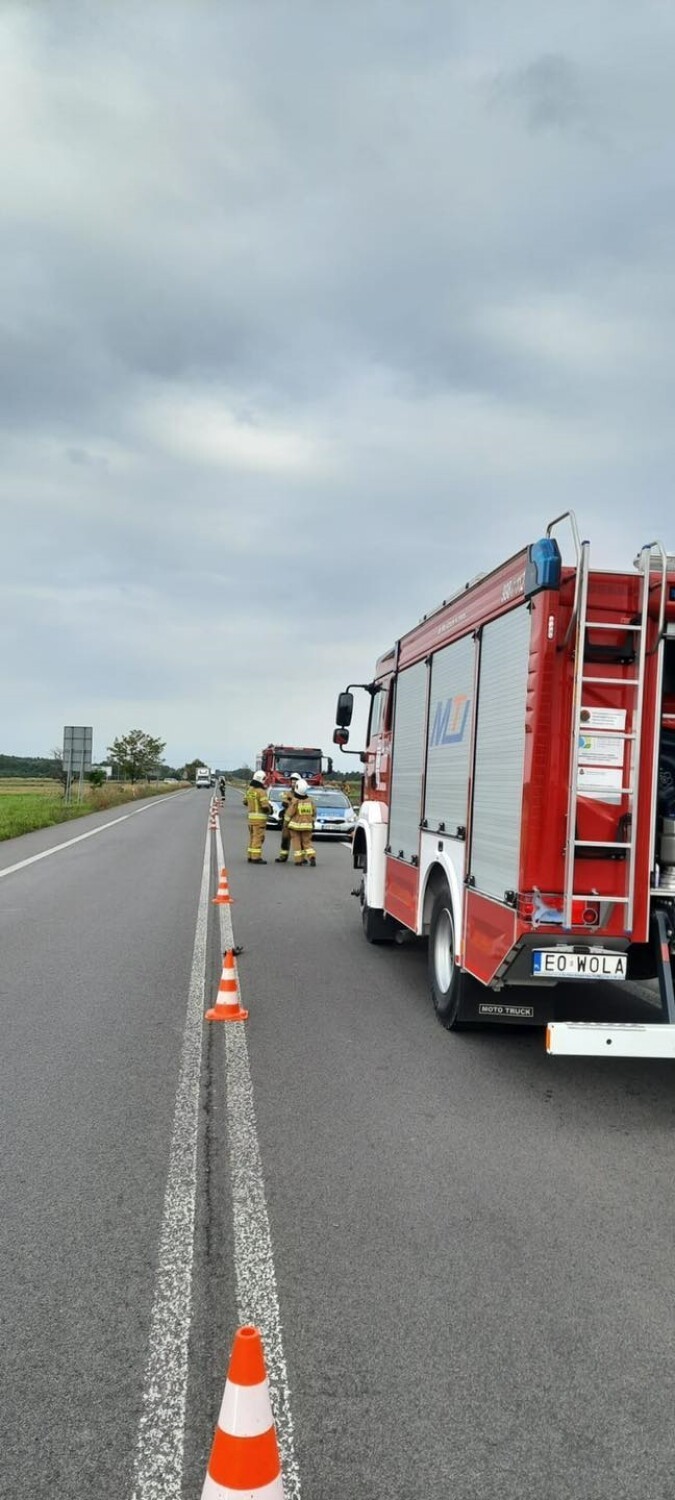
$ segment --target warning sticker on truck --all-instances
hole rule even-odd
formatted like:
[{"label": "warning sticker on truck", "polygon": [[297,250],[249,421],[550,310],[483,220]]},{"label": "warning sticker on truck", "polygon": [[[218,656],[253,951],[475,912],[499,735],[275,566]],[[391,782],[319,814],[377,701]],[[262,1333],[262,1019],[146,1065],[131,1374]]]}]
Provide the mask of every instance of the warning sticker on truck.
[{"label": "warning sticker on truck", "polygon": [[613,801],[620,801],[620,790],[622,782],[622,770],[599,766],[579,766],[578,777],[578,791],[580,795],[596,797],[600,800]]},{"label": "warning sticker on truck", "polygon": [[[626,711],[600,708],[582,708],[579,721],[578,762],[578,792],[583,795],[614,802],[619,801],[626,742],[620,736],[625,732]],[[612,730],[618,731],[616,737],[612,734]]]},{"label": "warning sticker on truck", "polygon": [[590,730],[612,730],[624,732],[626,725],[626,711],[622,709],[618,710],[602,708],[591,708],[583,707],[580,712],[580,728]]}]

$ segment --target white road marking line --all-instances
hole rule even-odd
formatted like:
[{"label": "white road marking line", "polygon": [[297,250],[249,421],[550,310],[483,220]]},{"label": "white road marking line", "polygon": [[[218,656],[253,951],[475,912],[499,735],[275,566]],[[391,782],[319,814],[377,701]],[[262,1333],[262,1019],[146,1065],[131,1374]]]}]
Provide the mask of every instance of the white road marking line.
[{"label": "white road marking line", "polygon": [[[254,1324],[260,1331],[264,1346],[273,1412],[277,1430],[286,1500],[301,1500],[300,1474],[295,1452],[288,1377],[284,1351],[271,1234],[257,1131],[245,1027],[245,1023],[224,1024],[225,1036],[228,1132],[233,1201],[234,1251],[238,1312],[241,1322]],[[219,906],[221,941],[224,949],[233,948],[234,942],[230,906]],[[220,826],[215,834],[219,872],[225,863]]]},{"label": "white road marking line", "polygon": [[94,829],[59,844],[0,870],[0,879],[17,872],[37,862],[80,842],[95,836],[129,818],[146,812],[164,799],[156,798],[152,803],[122,815]]},{"label": "white road marking line", "polygon": [[210,834],[207,830],[190,981],[163,1214],[142,1408],[138,1431],[135,1470],[134,1500],[181,1500],[182,1491],[185,1424],[197,1168],[200,1071],[201,1067],[211,852]]}]

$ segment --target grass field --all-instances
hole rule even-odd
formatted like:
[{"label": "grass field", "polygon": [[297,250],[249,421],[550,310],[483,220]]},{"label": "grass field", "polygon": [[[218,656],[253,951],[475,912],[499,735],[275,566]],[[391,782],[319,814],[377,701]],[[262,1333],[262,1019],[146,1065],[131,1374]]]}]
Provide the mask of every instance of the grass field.
[{"label": "grass field", "polygon": [[65,803],[61,783],[15,778],[0,779],[0,841],[19,836],[25,833],[75,819],[95,811],[106,810],[143,797],[166,794],[185,789],[183,785],[145,784],[128,785],[107,783],[101,788],[86,786],[82,802]]},{"label": "grass field", "polygon": [[57,780],[38,778],[27,778],[9,777],[0,779],[0,796],[17,795],[29,795],[59,799],[62,795],[62,784]]}]

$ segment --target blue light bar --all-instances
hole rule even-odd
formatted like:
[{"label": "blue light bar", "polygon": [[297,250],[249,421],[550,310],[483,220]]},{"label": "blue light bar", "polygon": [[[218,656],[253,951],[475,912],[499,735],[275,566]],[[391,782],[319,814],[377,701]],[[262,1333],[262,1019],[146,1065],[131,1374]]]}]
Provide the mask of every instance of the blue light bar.
[{"label": "blue light bar", "polygon": [[561,579],[561,555],[557,542],[551,538],[543,538],[529,546],[524,585],[524,596],[530,597],[537,592],[546,589],[559,589]]}]

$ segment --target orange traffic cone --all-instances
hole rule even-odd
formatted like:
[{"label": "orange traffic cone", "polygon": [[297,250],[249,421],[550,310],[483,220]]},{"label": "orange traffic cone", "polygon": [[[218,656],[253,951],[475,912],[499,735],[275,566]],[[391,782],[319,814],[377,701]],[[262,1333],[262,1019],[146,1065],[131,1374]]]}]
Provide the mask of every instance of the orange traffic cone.
[{"label": "orange traffic cone", "polygon": [[248,1018],[249,1012],[240,1006],[236,963],[233,951],[228,949],[224,955],[224,963],[216,999],[215,1005],[205,1013],[205,1019],[212,1021],[242,1021]]},{"label": "orange traffic cone", "polygon": [[233,904],[233,898],[230,896],[228,879],[226,870],[223,866],[219,879],[219,883],[216,895],[212,900],[212,904],[229,905]]},{"label": "orange traffic cone", "polygon": [[272,1414],[261,1338],[255,1327],[241,1327],[235,1335],[223,1399],[202,1493],[202,1500],[230,1500],[235,1494],[243,1500],[284,1500],[284,1490],[275,1428]]}]

